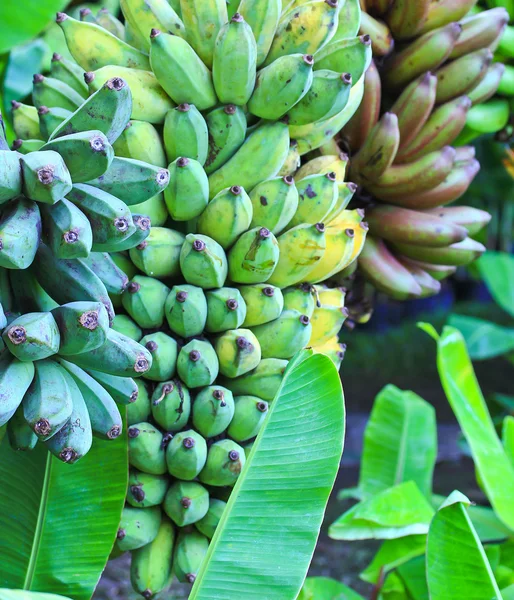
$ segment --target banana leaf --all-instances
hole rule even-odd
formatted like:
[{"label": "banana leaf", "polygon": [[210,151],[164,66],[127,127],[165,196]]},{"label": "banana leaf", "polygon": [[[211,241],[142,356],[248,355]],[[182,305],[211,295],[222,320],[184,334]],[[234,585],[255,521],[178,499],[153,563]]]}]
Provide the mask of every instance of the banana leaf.
[{"label": "banana leaf", "polygon": [[398,574],[402,580],[409,595],[409,600],[429,600],[429,596],[426,578],[426,573],[425,556],[419,556],[398,567]]},{"label": "banana leaf", "polygon": [[448,321],[449,325],[458,329],[462,334],[466,342],[469,354],[473,360],[485,360],[500,356],[510,351],[514,350],[514,328],[507,328],[485,320],[464,315],[452,314]]},{"label": "banana leaf", "polygon": [[495,301],[509,314],[514,318],[514,256],[507,253],[488,251],[476,262],[481,276],[488,288]]},{"label": "banana leaf", "polygon": [[473,527],[465,507],[471,503],[461,492],[453,492],[437,512],[431,524],[427,544],[427,581],[431,600],[447,600],[450,593],[452,600],[503,600],[483,548]]},{"label": "banana leaf", "polygon": [[16,590],[0,589],[0,600],[70,600],[70,599],[60,595],[43,593],[35,592],[30,592],[22,590]]},{"label": "banana leaf", "polygon": [[364,600],[362,596],[349,588],[345,585],[338,581],[330,578],[322,577],[308,577],[297,599],[298,600]]},{"label": "banana leaf", "polygon": [[503,420],[502,436],[503,444],[507,455],[514,467],[514,416],[509,415]]},{"label": "banana leaf", "polygon": [[310,351],[303,351],[290,361],[280,388],[270,408],[267,420],[256,441],[243,471],[237,482],[208,551],[204,567],[198,575],[189,600],[254,600],[272,597],[276,600],[291,600],[297,597],[305,578],[318,537],[327,501],[335,480],[343,448],[345,419],[343,395],[338,373],[330,359],[321,354],[311,355]]},{"label": "banana leaf", "polygon": [[0,488],[0,587],[63,594],[77,600],[88,600],[92,595],[114,543],[124,502],[128,476],[126,435],[110,441],[95,440],[91,451],[74,465],[64,464],[50,454],[41,443],[31,452],[16,452],[12,450],[6,436],[0,446],[0,480],[4,483]]},{"label": "banana leaf", "polygon": [[386,540],[375,555],[372,561],[360,575],[360,579],[374,584],[379,581],[381,570],[386,573],[400,566],[414,558],[424,555],[426,547],[426,535],[412,535],[392,540]]}]

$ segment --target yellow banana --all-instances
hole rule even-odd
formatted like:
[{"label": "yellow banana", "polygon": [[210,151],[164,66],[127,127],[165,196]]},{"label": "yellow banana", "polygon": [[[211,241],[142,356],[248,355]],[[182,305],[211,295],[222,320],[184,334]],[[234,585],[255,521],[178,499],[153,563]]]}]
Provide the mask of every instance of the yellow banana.
[{"label": "yellow banana", "polygon": [[295,180],[298,181],[308,176],[316,174],[326,174],[332,172],[336,173],[336,181],[344,182],[347,164],[348,164],[348,156],[342,152],[338,155],[325,155],[314,158],[304,164],[294,175]]}]

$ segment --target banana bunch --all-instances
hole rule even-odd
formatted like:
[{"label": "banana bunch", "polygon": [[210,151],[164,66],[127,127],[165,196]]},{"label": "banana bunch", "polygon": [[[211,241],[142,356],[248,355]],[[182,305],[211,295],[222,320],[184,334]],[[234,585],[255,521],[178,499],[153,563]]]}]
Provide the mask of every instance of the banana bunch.
[{"label": "banana bunch", "polygon": [[466,16],[476,1],[385,0],[367,0],[360,27],[361,39],[371,43],[375,59],[366,73],[364,97],[359,109],[340,134],[340,144],[353,152],[349,167],[349,178],[360,186],[361,206],[365,207],[370,234],[359,260],[360,270],[375,287],[396,299],[425,297],[438,293],[442,279],[477,258],[485,248],[471,238],[491,219],[487,213],[467,207],[445,207],[465,192],[479,169],[473,148],[465,145],[467,124],[471,110],[482,110],[483,103],[497,91],[504,65],[492,62],[493,51],[498,44],[508,21],[506,9],[496,8],[476,15]]}]

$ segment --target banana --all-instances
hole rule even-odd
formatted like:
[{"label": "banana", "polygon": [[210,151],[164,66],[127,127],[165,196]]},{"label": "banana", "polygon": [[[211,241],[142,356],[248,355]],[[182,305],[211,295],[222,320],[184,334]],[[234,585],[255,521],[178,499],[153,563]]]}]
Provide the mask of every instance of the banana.
[{"label": "banana", "polygon": [[449,57],[451,59],[456,59],[461,57],[476,50],[489,47],[501,36],[509,20],[508,12],[504,8],[500,7],[464,18],[460,23],[462,26],[462,32]]},{"label": "banana", "polygon": [[71,396],[73,405],[71,414],[68,420],[59,431],[49,439],[44,442],[50,452],[55,456],[65,463],[71,464],[76,462],[90,450],[92,443],[92,433],[91,424],[87,408],[82,395],[76,383],[66,370],[62,369],[62,373],[68,386]]},{"label": "banana", "polygon": [[33,272],[44,290],[60,304],[75,301],[85,301],[102,302],[107,310],[110,320],[114,317],[114,311],[105,286],[93,271],[76,260],[62,259],[57,259],[45,244],[40,244],[34,264]]},{"label": "banana", "polygon": [[358,260],[359,267],[365,278],[371,282],[377,289],[396,299],[401,300],[419,297],[422,293],[422,288],[411,274],[395,257],[386,246],[383,240],[373,238],[368,235],[366,242]]},{"label": "banana", "polygon": [[221,380],[222,384],[231,390],[234,396],[247,395],[257,395],[264,400],[269,401],[273,400],[282,380],[283,375],[288,362],[287,360],[273,358],[271,359],[263,359],[255,369],[236,379],[225,378]]},{"label": "banana", "polygon": [[440,68],[435,74],[438,80],[436,96],[436,103],[438,104],[446,102],[471,90],[478,85],[485,76],[493,58],[493,54],[489,48],[485,48],[465,55]]},{"label": "banana", "polygon": [[252,202],[243,188],[238,185],[221,191],[211,200],[199,217],[197,225],[197,232],[210,237],[220,244],[225,250],[234,244],[239,236],[249,229],[252,221],[253,211]]},{"label": "banana", "polygon": [[241,108],[231,104],[225,106],[216,108],[207,114],[205,118],[208,130],[208,151],[204,166],[205,171],[209,175],[215,171],[231,158],[244,143],[247,126],[245,114]]},{"label": "banana", "polygon": [[[169,165],[169,184],[164,193],[164,197],[166,205],[171,216],[176,221],[187,221],[199,216],[207,206],[209,198],[209,184],[207,176],[201,164],[196,160],[183,157],[179,157],[174,162]],[[187,196],[188,202],[183,201]]]},{"label": "banana", "polygon": [[298,142],[292,138],[290,141],[290,146],[288,154],[280,170],[277,175],[281,177],[292,176],[296,171],[299,167],[301,163],[300,155],[298,149]]},{"label": "banana", "polygon": [[156,475],[144,473],[131,468],[129,475],[129,487],[127,493],[127,501],[131,506],[143,508],[160,505],[164,500],[169,484],[169,478],[165,475]]},{"label": "banana", "polygon": [[412,193],[421,193],[430,190],[444,181],[451,171],[454,164],[455,150],[449,145],[440,150],[431,153],[407,165],[393,165],[388,169],[372,184],[366,188],[382,200],[387,200]]},{"label": "banana", "polygon": [[371,38],[367,35],[363,35],[355,38],[336,41],[329,44],[316,54],[314,70],[330,70],[338,72],[347,72],[351,77],[353,82],[357,82],[367,70],[370,65],[372,58]]},{"label": "banana", "polygon": [[5,425],[14,414],[16,410],[20,405],[24,396],[34,377],[35,372],[34,363],[30,362],[23,362],[14,357],[8,350],[4,349],[0,354],[0,386],[3,396],[0,408],[0,426]]},{"label": "banana", "polygon": [[97,348],[106,341],[109,324],[107,311],[101,302],[72,302],[60,306],[52,310],[51,313],[56,321],[60,334],[60,340],[59,353],[68,355],[77,354]]},{"label": "banana", "polygon": [[151,405],[151,411],[153,419],[162,427],[167,431],[179,431],[184,428],[188,421],[190,416],[191,406],[191,397],[188,389],[179,379],[158,384],[152,396]]},{"label": "banana", "polygon": [[162,518],[160,507],[156,506],[144,509],[125,506],[122,511],[120,523],[117,535],[116,546],[122,552],[135,550],[143,547],[152,542],[157,537]]},{"label": "banana", "polygon": [[50,72],[50,76],[65,83],[71,87],[85,99],[88,95],[88,88],[84,81],[83,71],[79,65],[73,61],[66,59],[60,54],[55,52],[52,56]]},{"label": "banana", "polygon": [[148,56],[96,24],[78,21],[63,12],[57,12],[56,22],[61,28],[64,34],[69,51],[78,64],[86,71],[91,71],[109,65],[113,65],[148,70],[149,66]]},{"label": "banana", "polygon": [[12,150],[22,154],[26,154],[37,151],[44,145],[44,141],[36,139],[34,140],[29,139],[25,140],[17,139],[13,141]]},{"label": "banana", "polygon": [[341,112],[345,107],[348,102],[350,94],[352,82],[351,74],[345,73],[341,74],[328,70],[314,71],[312,84],[309,90],[302,99],[291,108],[287,114],[289,125],[303,125],[330,118]]},{"label": "banana", "polygon": [[163,517],[157,534],[153,541],[140,548],[133,551],[131,560],[130,575],[131,584],[135,591],[148,599],[153,597],[168,586],[172,577],[172,561],[175,538],[175,531],[172,523],[168,518]]},{"label": "banana", "polygon": [[346,349],[346,344],[340,343],[337,336],[335,336],[323,344],[312,347],[312,352],[316,354],[320,353],[324,354],[330,358],[334,363],[334,364],[339,372],[340,368],[345,355]]},{"label": "banana", "polygon": [[239,290],[244,300],[246,308],[246,315],[244,320],[240,325],[246,328],[262,324],[276,319],[281,313],[284,307],[284,298],[280,289],[266,284],[256,284],[250,285],[240,286]]},{"label": "banana", "polygon": [[57,152],[51,151],[38,151],[27,155],[21,156],[20,160],[23,179],[23,191],[25,195],[35,201],[51,204],[53,204],[68,194],[72,186],[70,174],[62,158]]},{"label": "banana", "polygon": [[480,168],[480,163],[474,159],[461,162],[456,162],[452,169],[443,182],[424,192],[414,194],[410,193],[399,196],[392,196],[388,198],[388,202],[408,208],[419,209],[431,208],[450,203],[459,198],[466,192]]},{"label": "banana", "polygon": [[501,81],[507,67],[501,63],[494,63],[489,66],[485,76],[480,83],[467,93],[473,105],[479,104],[488,100],[494,95],[501,85]]},{"label": "banana", "polygon": [[150,234],[144,243],[130,250],[130,258],[137,267],[140,270],[147,275],[160,279],[177,276],[180,272],[179,260],[181,248],[184,242],[185,237],[182,233],[169,229],[161,227],[151,227]]},{"label": "banana", "polygon": [[41,74],[35,74],[33,77],[33,84],[32,99],[36,108],[43,106],[57,106],[74,112],[83,102],[84,98],[72,88],[60,80],[49,77],[45,77]]},{"label": "banana", "polygon": [[386,112],[371,131],[368,137],[359,151],[352,159],[350,165],[350,177],[357,182],[365,185],[367,181],[375,181],[382,176],[393,163],[396,157],[400,142],[400,132],[398,122],[398,117],[393,112]]},{"label": "banana", "polygon": [[491,215],[485,211],[476,208],[465,206],[459,206],[443,207],[441,206],[436,208],[423,211],[426,214],[434,215],[443,219],[448,222],[465,228],[471,237],[477,234],[491,221]]},{"label": "banana", "polygon": [[[14,289],[11,289],[11,283],[9,274],[14,272],[3,268],[0,268],[0,303],[2,304],[4,312],[10,312],[13,310],[14,294]],[[18,278],[14,277],[13,276],[13,282]],[[20,302],[20,299],[17,298],[16,301]],[[16,275],[20,275],[17,272]]]},{"label": "banana", "polygon": [[105,29],[120,39],[125,41],[125,27],[121,21],[111,13],[109,11],[107,8],[103,8],[98,11],[95,19],[97,24]]},{"label": "banana", "polygon": [[114,439],[120,435],[122,431],[122,420],[120,412],[114,400],[104,388],[92,377],[80,368],[67,361],[62,359],[58,359],[59,364],[70,374],[81,393],[87,409],[90,419],[92,431],[97,436],[103,439]]},{"label": "banana", "polygon": [[135,341],[139,342],[143,338],[143,334],[142,329],[128,316],[123,314],[119,314],[115,316],[112,325],[112,329],[120,333],[129,337]]},{"label": "banana", "polygon": [[255,38],[257,51],[256,62],[257,67],[263,64],[269,52],[279,21],[282,7],[281,0],[241,0],[237,10],[243,17],[250,27]]},{"label": "banana", "polygon": [[[12,276],[11,281],[12,288],[17,304],[24,313],[29,312],[49,312],[59,306],[45,291],[38,282],[30,269],[11,271]],[[0,299],[5,310],[9,307],[9,303],[0,295]]]},{"label": "banana", "polygon": [[7,423],[7,433],[10,445],[13,450],[18,451],[32,450],[35,446],[37,444],[38,438],[27,423],[24,417],[21,404]]},{"label": "banana", "polygon": [[255,327],[251,330],[257,339],[261,349],[262,358],[270,358],[289,359],[298,351],[308,345],[312,332],[312,325],[308,316],[302,314],[296,310],[284,310],[277,319]]},{"label": "banana", "polygon": [[210,69],[212,68],[214,49],[216,40],[220,30],[228,20],[227,8],[225,0],[204,0],[200,3],[195,0],[180,0],[181,15],[186,29],[186,39],[196,52],[205,65]]},{"label": "banana", "polygon": [[323,345],[335,337],[336,337],[349,313],[345,307],[331,305],[323,303],[316,307],[311,319],[312,333],[308,345],[313,346]]},{"label": "banana", "polygon": [[84,184],[75,184],[66,197],[72,202],[86,215],[93,227],[93,249],[97,250],[94,245],[117,242],[121,242],[131,236],[136,230],[131,213],[126,204],[111,194],[93,186]]},{"label": "banana", "polygon": [[120,135],[126,126],[131,114],[132,107],[131,90],[125,81],[118,77],[114,77],[103,83],[99,90],[94,93],[72,114],[57,127],[50,135],[50,139],[94,129],[100,131],[106,135],[109,143],[113,143]]},{"label": "banana", "polygon": [[187,338],[201,334],[205,327],[207,316],[207,303],[205,295],[202,288],[189,285],[181,285],[173,287],[166,301],[165,308],[165,313],[168,325],[173,332],[182,337]]},{"label": "banana", "polygon": [[81,22],[94,23],[96,23],[96,19],[92,12],[92,10],[88,7],[84,7],[79,10],[79,17]]},{"label": "banana", "polygon": [[244,466],[246,457],[244,453],[244,449],[232,440],[226,439],[214,443],[209,448],[206,464],[199,477],[200,481],[208,485],[216,487],[231,486],[235,484]]},{"label": "banana", "polygon": [[413,37],[418,34],[428,16],[431,0],[417,0],[413,2],[410,0],[393,0],[390,8],[387,14],[387,22],[396,39],[405,40]]},{"label": "banana", "polygon": [[240,376],[255,368],[259,363],[261,359],[261,349],[259,341],[253,332],[247,329],[236,329],[223,332],[216,340],[215,350],[219,360],[219,372],[226,377],[233,378]]},{"label": "banana", "polygon": [[257,227],[247,231],[241,235],[228,254],[228,273],[230,280],[239,283],[252,284],[266,282],[270,277],[278,264],[280,253],[279,244],[273,233],[264,227]]},{"label": "banana", "polygon": [[[207,513],[209,505],[209,493],[206,488],[197,482],[176,480],[170,487],[166,495],[164,503],[164,509],[166,513],[178,527],[184,527],[195,522],[201,518]],[[175,551],[175,560],[177,560],[178,546]],[[182,529],[182,535],[188,530]],[[174,565],[175,576],[177,575],[176,568]]]},{"label": "banana", "polygon": [[145,336],[139,340],[141,344],[147,348],[152,354],[152,367],[145,375],[146,379],[159,382],[168,380],[174,376],[178,352],[177,343],[174,338],[160,331]]},{"label": "banana", "polygon": [[468,264],[479,257],[485,251],[485,247],[480,243],[470,238],[467,238],[462,241],[445,247],[434,248],[402,243],[395,243],[394,248],[401,254],[409,258],[438,265],[455,266],[459,266]]},{"label": "banana", "polygon": [[[197,431],[206,438],[212,438],[224,432],[230,423],[234,415],[234,401],[231,391],[220,386],[211,386],[201,390],[197,396],[193,405],[193,424]],[[175,444],[166,452],[170,474],[183,479],[194,479],[204,467],[207,455],[207,447],[205,443],[201,445],[205,451],[200,453],[201,461],[195,460],[194,466],[184,478],[178,471],[173,472],[173,461],[170,461],[171,454],[176,446],[175,456],[179,459],[180,453],[187,455],[181,460],[185,464],[185,458],[192,453],[186,451],[190,446],[181,443],[185,436],[194,435],[195,431],[179,434],[182,440],[179,439],[180,445]],[[195,450],[199,444],[195,444]]]},{"label": "banana", "polygon": [[456,266],[437,265],[411,259],[400,255],[398,258],[404,266],[409,268],[413,266],[421,269],[430,275],[434,279],[438,281],[443,280],[456,272],[457,268]]},{"label": "banana", "polygon": [[368,35],[371,37],[373,54],[377,56],[386,56],[394,49],[394,39],[388,26],[383,22],[374,18],[366,12],[364,10],[361,15],[361,24],[359,32],[360,35]]},{"label": "banana", "polygon": [[416,265],[407,259],[402,259],[402,257],[398,257],[400,262],[410,273],[419,285],[422,291],[419,297],[422,298],[433,296],[439,293],[441,289],[441,283],[418,265]]},{"label": "banana", "polygon": [[409,84],[400,95],[389,111],[396,114],[398,118],[398,126],[400,134],[400,150],[411,143],[417,136],[426,123],[432,113],[433,108],[435,104],[437,85],[437,78],[428,72]]},{"label": "banana", "polygon": [[91,226],[85,215],[71,202],[63,198],[51,206],[41,205],[44,229],[48,244],[56,258],[67,259],[86,257],[90,254],[93,241],[93,236]]},{"label": "banana", "polygon": [[143,49],[147,54],[150,49],[150,44],[149,33],[153,27],[172,33],[181,37],[185,37],[185,28],[184,24],[172,6],[165,0],[120,0],[120,7],[126,22],[130,25],[131,31],[137,41],[137,47]]},{"label": "banana", "polygon": [[428,71],[433,71],[446,61],[453,49],[462,31],[462,26],[457,23],[451,23],[438,29],[433,30],[426,33],[400,51],[392,55],[388,60],[383,73],[384,81],[388,87],[400,88]]},{"label": "banana", "polygon": [[403,243],[426,247],[445,247],[463,240],[469,235],[465,228],[433,214],[384,204],[379,204],[367,211],[366,218],[370,228],[371,235],[377,236],[394,243]]},{"label": "banana", "polygon": [[212,345],[207,341],[193,339],[180,350],[177,362],[177,372],[180,378],[190,389],[212,385],[218,375],[219,369],[219,361],[216,353]]},{"label": "banana", "polygon": [[35,361],[35,371],[34,378],[23,399],[22,406],[25,420],[40,440],[44,441],[49,439],[54,435],[69,421],[73,411],[73,396],[64,371],[61,366],[51,359]]},{"label": "banana", "polygon": [[60,335],[58,327],[51,313],[35,312],[37,313],[28,313],[18,316],[12,320],[3,332],[2,337],[5,344],[11,353],[20,360],[25,361],[34,361],[46,358],[54,354],[59,351]]},{"label": "banana", "polygon": [[[234,416],[227,430],[228,435],[237,442],[241,443],[255,437],[259,432],[265,420],[269,408],[268,403],[257,397],[251,396],[240,396],[235,399],[235,409]],[[203,532],[205,523],[204,521],[200,526],[196,525],[199,530]],[[205,516],[208,518],[209,513]]]},{"label": "banana", "polygon": [[148,122],[135,120],[128,122],[125,128],[113,145],[116,157],[129,158],[142,161],[160,167],[167,167],[168,163],[160,134],[154,126]]},{"label": "banana", "polygon": [[20,159],[21,155],[17,152],[13,152],[7,149],[5,150],[0,150],[0,168],[2,175],[0,179],[0,206],[6,202],[20,195],[22,190],[22,170],[20,164]]},{"label": "banana", "polygon": [[255,89],[248,103],[248,110],[253,114],[264,119],[277,120],[305,96],[311,86],[313,78],[312,68],[314,61],[312,55],[292,54],[278,58],[266,67],[259,71],[255,85]]},{"label": "banana", "polygon": [[285,310],[294,310],[311,318],[315,308],[315,288],[309,283],[302,283],[302,284],[288,288],[283,291],[283,306]]},{"label": "banana", "polygon": [[86,370],[112,397],[116,402],[122,405],[126,405],[134,403],[138,399],[139,393],[139,389],[136,381],[128,377],[122,377],[116,376],[90,369]]},{"label": "banana", "polygon": [[346,0],[343,4],[340,9],[337,29],[331,41],[337,41],[343,39],[352,38],[358,35],[360,28],[363,11],[361,10],[360,1],[358,0]]},{"label": "banana", "polygon": [[172,162],[181,157],[193,159],[197,161],[203,166],[207,158],[208,148],[208,129],[207,124],[204,118],[195,106],[186,103],[178,106],[176,109],[168,111],[165,120],[163,134],[164,144],[168,161]]},{"label": "banana", "polygon": [[403,145],[396,156],[395,163],[409,163],[415,161],[431,152],[439,150],[443,147],[452,143],[457,137],[465,126],[467,114],[471,106],[471,100],[466,96],[461,96],[440,106],[434,111],[416,136],[411,140],[409,144]]},{"label": "banana", "polygon": [[241,106],[246,104],[253,92],[256,80],[256,71],[257,49],[256,42],[251,27],[245,21],[241,14],[236,13],[229,22],[223,25],[220,30],[215,43],[212,66],[213,84],[220,103]]},{"label": "banana", "polygon": [[475,6],[477,0],[438,0],[440,1],[430,3],[426,19],[421,30],[422,33],[444,26],[452,22],[458,21],[467,15],[470,10]]},{"label": "banana", "polygon": [[262,182],[253,188],[250,194],[250,198],[252,205],[252,219],[249,227],[254,228],[260,226],[264,227],[270,230],[273,234],[277,235],[288,225],[295,214],[298,207],[298,191],[295,185],[293,177],[289,176],[272,178]]},{"label": "banana", "polygon": [[19,199],[6,206],[0,217],[0,267],[12,269],[25,269],[32,264],[40,241],[41,231],[41,216],[37,203],[20,196]]},{"label": "banana", "polygon": [[11,102],[12,108],[12,118],[13,128],[17,138],[26,139],[43,139],[40,130],[39,125],[38,112],[36,107],[27,105],[14,100]]},{"label": "banana", "polygon": [[312,224],[323,222],[333,209],[338,199],[338,185],[336,177],[336,173],[332,171],[325,174],[311,175],[303,178],[297,182],[296,186],[298,193],[298,207],[293,217],[287,227],[289,229],[303,223]]},{"label": "banana", "polygon": [[39,121],[39,126],[41,134],[47,141],[55,130],[67,119],[73,114],[72,111],[58,107],[49,108],[46,106],[40,106],[37,110]]},{"label": "banana", "polygon": [[110,295],[120,296],[124,292],[128,284],[129,279],[127,274],[119,268],[110,255],[106,253],[92,252],[86,258],[82,258],[80,262],[92,270],[102,282]]},{"label": "banana", "polygon": [[[144,242],[149,235],[150,231],[151,223],[150,219],[145,215],[141,215],[131,211],[133,221],[135,230],[132,234],[119,241],[112,239],[109,240],[105,243],[95,243],[92,250],[99,252],[119,253],[133,248]],[[138,206],[144,206],[144,204],[139,205],[134,205],[133,209]]]},{"label": "banana", "polygon": [[303,224],[297,226],[279,236],[277,241],[280,249],[280,255],[277,265],[268,281],[273,285],[284,288],[306,280],[309,273],[324,256],[326,246],[325,233],[325,227],[322,222],[314,225]]},{"label": "banana", "polygon": [[164,309],[166,300],[170,290],[163,282],[153,278],[140,275],[136,275],[128,285],[125,292],[122,297],[122,303],[125,310],[142,329],[155,329],[161,327],[164,320]]},{"label": "banana", "polygon": [[194,104],[199,110],[203,111],[216,105],[217,100],[212,81],[212,74],[188,42],[179,37],[164,33],[157,29],[152,29],[151,38],[150,59],[152,70],[160,84],[175,103],[180,104],[187,103]]},{"label": "banana", "polygon": [[[299,53],[306,55],[313,55],[325,46],[335,34],[338,22],[338,17],[341,4],[334,0],[314,0],[289,11],[282,18],[276,30],[275,35],[268,54],[263,64],[267,66],[280,57],[287,55]],[[340,69],[333,69],[340,72]]]},{"label": "banana", "polygon": [[256,185],[265,180],[276,176],[288,154],[289,146],[289,134],[287,125],[280,122],[261,125],[249,135],[243,144],[230,159],[225,162],[221,167],[209,176],[209,184],[210,198],[212,198],[223,189],[235,185],[240,185],[246,190],[252,190]]},{"label": "banana", "polygon": [[[197,530],[211,540],[214,535],[215,530],[221,519],[224,510],[226,506],[226,502],[223,501],[216,498],[209,498],[209,509],[206,515],[194,524]],[[265,412],[261,414],[265,416]]]}]

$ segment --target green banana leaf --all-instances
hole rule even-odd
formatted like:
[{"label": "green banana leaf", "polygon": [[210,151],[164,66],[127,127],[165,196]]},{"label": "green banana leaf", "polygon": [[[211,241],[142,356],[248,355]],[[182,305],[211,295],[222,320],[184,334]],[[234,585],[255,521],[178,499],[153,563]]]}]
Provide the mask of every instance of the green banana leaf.
[{"label": "green banana leaf", "polygon": [[477,262],[478,269],[491,294],[497,303],[514,318],[514,256],[503,252],[499,252],[487,251]]},{"label": "green banana leaf", "polygon": [[396,571],[392,571],[386,578],[382,587],[380,597],[381,600],[411,600],[407,592],[404,582]]},{"label": "green banana leaf", "polygon": [[502,435],[502,439],[506,454],[514,467],[514,417],[509,415],[503,421]]},{"label": "green banana leaf", "polygon": [[196,580],[189,600],[252,600],[272,597],[276,600],[291,600],[297,597],[305,578],[318,537],[327,501],[335,480],[343,448],[345,419],[343,393],[337,371],[330,359],[323,355],[303,351],[290,361],[280,388],[271,406],[265,426],[260,432],[245,467],[235,487],[208,551],[205,565]]},{"label": "green banana leaf", "polygon": [[345,585],[338,581],[330,578],[322,577],[308,577],[297,599],[298,600],[365,600],[362,596],[349,588]]},{"label": "green banana leaf", "polygon": [[341,540],[380,539],[394,539],[412,535],[426,534],[434,512],[432,507],[413,481],[408,481],[385,490],[351,508],[332,524],[329,528],[329,535],[332,539]]},{"label": "green banana leaf", "polygon": [[464,495],[456,491],[451,494],[435,515],[430,527],[427,544],[427,580],[431,600],[448,600],[450,591],[452,600],[502,600],[502,596],[496,582],[483,548],[473,527],[466,509],[470,502]]},{"label": "green banana leaf", "polygon": [[50,49],[42,39],[38,38],[26,44],[16,47],[10,52],[4,75],[3,84],[4,108],[10,111],[11,100],[22,101],[31,94],[33,83],[32,78],[35,73],[42,73],[44,62],[49,62]]},{"label": "green banana leaf", "polygon": [[422,493],[429,499],[431,493],[433,472],[437,454],[437,434],[435,414],[433,407],[413,392],[401,390],[392,385],[387,385],[377,396],[364,435],[364,445],[360,473],[359,486],[363,499],[403,482],[411,480],[415,482]]},{"label": "green banana leaf", "polygon": [[509,586],[508,587],[501,590],[503,600],[514,600],[514,584],[513,584]]},{"label": "green banana leaf", "polygon": [[371,562],[368,566],[360,575],[360,579],[374,584],[378,582],[382,570],[386,573],[410,561],[414,558],[424,555],[426,547],[426,535],[413,535],[391,540],[387,540],[383,543]]},{"label": "green banana leaf", "polygon": [[432,326],[425,324],[419,325],[437,340],[437,365],[442,384],[449,402],[467,441],[486,494],[498,517],[508,527],[514,531],[514,512],[513,508],[514,488],[514,467],[508,458],[497,434],[473,369],[462,334],[457,329],[445,326],[440,337]]},{"label": "green banana leaf", "polygon": [[124,502],[128,476],[126,435],[110,441],[95,440],[91,451],[74,465],[64,464],[50,454],[41,443],[31,452],[13,452],[6,437],[0,446],[0,480],[4,483],[0,488],[0,587],[63,594],[77,600],[88,600],[92,595],[114,543]]},{"label": "green banana leaf", "polygon": [[30,592],[22,590],[18,590],[0,589],[0,600],[70,600],[70,599],[60,595],[44,593],[34,592]]},{"label": "green banana leaf", "polygon": [[409,600],[429,600],[429,595],[426,578],[426,561],[425,556],[419,556],[398,567],[398,575],[402,580],[409,595]]},{"label": "green banana leaf", "polygon": [[8,51],[12,48],[29,40],[39,34],[54,17],[56,12],[64,9],[69,2],[66,0],[3,0],[0,4],[0,54]]},{"label": "green banana leaf", "polygon": [[449,325],[458,329],[462,334],[466,342],[470,357],[474,360],[485,360],[500,356],[510,351],[514,350],[514,328],[507,328],[485,320],[473,317],[456,314],[452,314],[448,321]]}]

